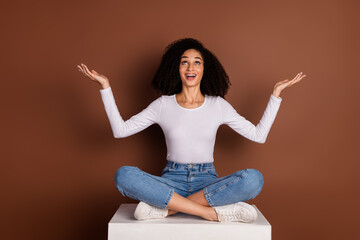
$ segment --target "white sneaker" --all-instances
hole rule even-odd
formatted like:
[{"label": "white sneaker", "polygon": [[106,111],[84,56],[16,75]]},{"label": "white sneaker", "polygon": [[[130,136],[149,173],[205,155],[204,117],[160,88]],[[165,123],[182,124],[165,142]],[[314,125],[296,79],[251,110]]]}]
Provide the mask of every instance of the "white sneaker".
[{"label": "white sneaker", "polygon": [[252,206],[244,202],[237,202],[237,203],[221,206],[213,207],[217,213],[218,219],[221,222],[231,222],[238,221],[248,223],[252,222],[256,220],[258,215],[256,209]]},{"label": "white sneaker", "polygon": [[168,210],[167,208],[163,209],[152,206],[144,202],[139,202],[139,203],[136,208],[134,213],[134,217],[138,220],[157,219],[165,218],[168,214]]}]

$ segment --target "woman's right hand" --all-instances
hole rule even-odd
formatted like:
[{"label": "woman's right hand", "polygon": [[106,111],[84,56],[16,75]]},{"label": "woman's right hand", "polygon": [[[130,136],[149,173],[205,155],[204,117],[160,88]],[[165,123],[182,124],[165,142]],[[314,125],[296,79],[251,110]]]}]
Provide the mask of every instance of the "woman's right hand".
[{"label": "woman's right hand", "polygon": [[110,86],[108,78],[103,75],[102,75],[98,73],[94,70],[90,71],[89,70],[85,64],[81,64],[81,66],[79,65],[77,65],[79,69],[79,71],[83,72],[84,75],[89,77],[92,80],[99,83],[102,87],[104,89],[109,87]]}]

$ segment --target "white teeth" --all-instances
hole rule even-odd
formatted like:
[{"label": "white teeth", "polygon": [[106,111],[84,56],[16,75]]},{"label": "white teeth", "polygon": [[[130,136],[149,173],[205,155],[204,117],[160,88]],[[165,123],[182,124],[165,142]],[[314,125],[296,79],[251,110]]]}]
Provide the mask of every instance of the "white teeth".
[{"label": "white teeth", "polygon": [[187,77],[195,77],[197,75],[193,74],[186,74]]}]

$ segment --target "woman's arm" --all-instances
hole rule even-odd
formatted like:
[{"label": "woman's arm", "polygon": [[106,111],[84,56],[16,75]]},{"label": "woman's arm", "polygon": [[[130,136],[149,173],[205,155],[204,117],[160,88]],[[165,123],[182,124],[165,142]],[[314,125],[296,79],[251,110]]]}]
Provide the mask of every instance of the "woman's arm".
[{"label": "woman's arm", "polygon": [[135,115],[128,120],[124,121],[121,116],[116,105],[112,90],[110,86],[109,81],[105,76],[98,73],[94,70],[90,71],[85,64],[81,64],[81,66],[78,65],[79,71],[83,72],[84,75],[88,77],[92,80],[100,84],[102,88],[100,92],[109,121],[115,138],[123,138],[132,135],[141,131],[153,124],[158,122],[160,118],[161,106],[161,97],[152,102],[148,107],[139,113]]},{"label": "woman's arm", "polygon": [[114,97],[110,86],[108,88],[100,90],[101,97],[104,104],[105,110],[109,120],[113,134],[115,138],[123,138],[137,133],[145,129],[154,123],[158,123],[160,119],[161,107],[162,106],[161,102],[162,98],[160,97],[152,102],[148,107],[132,117],[126,121],[123,120],[120,114],[116,105]]},{"label": "woman's arm", "polygon": [[268,134],[270,130],[279,109],[282,98],[277,98],[273,95],[271,95],[264,113],[260,121],[256,126],[239,114],[237,112],[224,98],[218,97],[218,101],[221,113],[222,124],[226,124],[239,134],[252,141],[259,143],[265,143]]},{"label": "woman's arm", "polygon": [[267,137],[279,109],[282,99],[279,94],[287,87],[289,87],[298,82],[307,75],[302,75],[302,71],[301,73],[297,74],[295,78],[291,80],[286,79],[275,84],[273,91],[271,95],[264,113],[260,121],[256,126],[237,113],[235,109],[224,99],[218,96],[218,101],[221,113],[222,119],[222,124],[226,124],[243,136],[255,142],[261,143],[265,143]]}]

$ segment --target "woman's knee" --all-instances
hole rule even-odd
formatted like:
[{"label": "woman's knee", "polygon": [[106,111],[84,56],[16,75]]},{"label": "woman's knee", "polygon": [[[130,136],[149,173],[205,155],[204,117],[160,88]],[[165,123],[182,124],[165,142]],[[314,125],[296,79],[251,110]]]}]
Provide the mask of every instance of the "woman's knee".
[{"label": "woman's knee", "polygon": [[255,169],[244,169],[246,170],[241,170],[235,173],[237,175],[244,179],[244,184],[247,186],[244,186],[244,189],[246,189],[250,196],[250,198],[254,198],[256,196],[261,192],[264,182],[263,176],[260,171],[259,171]]},{"label": "woman's knee", "polygon": [[255,169],[247,169],[247,175],[248,181],[252,189],[252,198],[256,197],[261,191],[264,183],[263,174],[262,176],[261,172]]},{"label": "woman's knee", "polygon": [[247,169],[247,177],[249,178],[258,185],[262,187],[264,182],[263,176],[260,171],[259,171],[255,169]]},{"label": "woman's knee", "polygon": [[134,173],[137,171],[137,167],[129,166],[123,166],[118,169],[115,174],[115,181],[116,185],[119,190],[120,191],[130,183],[134,181],[134,176],[136,176]]}]

